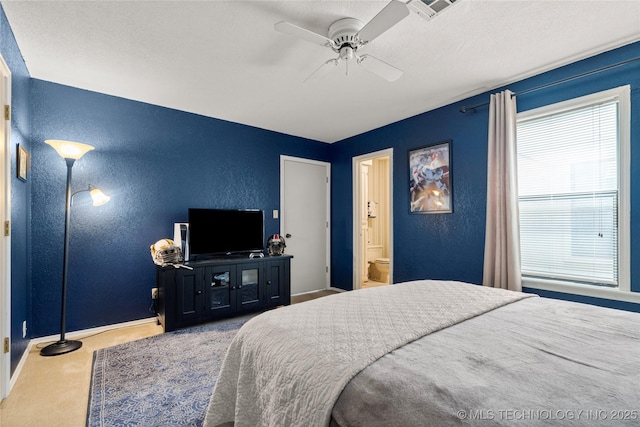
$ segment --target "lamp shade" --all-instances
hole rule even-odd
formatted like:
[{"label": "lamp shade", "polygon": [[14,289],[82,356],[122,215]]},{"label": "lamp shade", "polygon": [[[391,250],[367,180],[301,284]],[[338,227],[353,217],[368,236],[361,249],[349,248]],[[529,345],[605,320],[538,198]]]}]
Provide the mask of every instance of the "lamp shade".
[{"label": "lamp shade", "polygon": [[106,204],[110,199],[110,197],[106,195],[100,190],[96,188],[92,188],[90,191],[90,194],[93,200],[93,205],[96,206],[100,206]]},{"label": "lamp shade", "polygon": [[51,146],[57,151],[59,155],[65,159],[72,159],[76,160],[79,159],[87,152],[94,149],[94,147],[90,145],[82,143],[75,142],[62,140],[45,140],[45,144],[46,143]]}]

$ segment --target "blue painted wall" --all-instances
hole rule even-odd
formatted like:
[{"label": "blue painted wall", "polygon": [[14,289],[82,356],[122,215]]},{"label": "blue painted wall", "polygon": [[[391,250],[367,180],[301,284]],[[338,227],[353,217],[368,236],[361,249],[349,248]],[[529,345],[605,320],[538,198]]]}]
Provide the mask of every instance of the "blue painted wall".
[{"label": "blue painted wall", "polygon": [[12,94],[11,101],[12,111],[10,148],[11,152],[11,293],[11,372],[13,372],[28,343],[28,338],[22,338],[22,325],[24,320],[31,324],[30,297],[30,199],[31,177],[25,182],[18,180],[16,170],[16,156],[18,144],[31,151],[30,140],[30,112],[29,91],[30,81],[29,74],[3,10],[0,6],[0,52],[12,74]]},{"label": "blue painted wall", "polygon": [[53,149],[44,143],[44,139],[64,139],[91,144],[97,148],[77,161],[73,169],[73,190],[78,191],[93,183],[111,197],[111,202],[100,207],[92,207],[87,192],[77,195],[72,212],[69,264],[67,331],[75,330],[149,317],[150,289],[155,286],[155,269],[150,256],[149,245],[162,238],[173,236],[173,223],[186,221],[188,207],[265,209],[266,213],[265,235],[279,232],[279,220],[270,219],[271,210],[279,208],[279,163],[281,154],[328,161],[330,145],[233,123],[36,80],[31,80],[33,177],[32,198],[32,251],[34,260],[32,274],[33,297],[32,302],[34,336],[59,333],[59,323],[66,164]]},{"label": "blue painted wall", "polygon": [[[351,157],[391,147],[394,149],[394,282],[426,278],[460,280],[475,283],[482,283],[486,197],[486,175],[488,120],[488,106],[480,108],[474,113],[461,114],[460,107],[488,102],[489,92],[337,143],[332,146],[333,206],[332,283],[344,289],[352,289],[352,184]],[[631,184],[631,269],[632,290],[640,293],[640,114],[640,61],[629,65],[518,97],[518,112],[628,84],[632,87]],[[408,150],[452,139],[453,214],[433,215],[409,214],[408,169]],[[640,56],[640,43],[635,43],[540,75],[491,92],[495,93],[507,88],[517,92]],[[640,305],[612,302],[591,298],[583,298],[555,293],[547,293],[552,296],[640,311]]]}]

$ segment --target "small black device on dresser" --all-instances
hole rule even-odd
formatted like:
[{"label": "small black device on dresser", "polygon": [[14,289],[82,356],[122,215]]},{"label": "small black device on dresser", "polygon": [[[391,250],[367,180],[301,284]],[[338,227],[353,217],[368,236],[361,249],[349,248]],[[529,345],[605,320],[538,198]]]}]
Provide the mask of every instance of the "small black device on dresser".
[{"label": "small black device on dresser", "polygon": [[180,269],[175,265],[158,265],[157,270],[158,304],[158,320],[163,326],[165,332],[213,320],[290,304],[290,269],[291,255],[264,256],[264,212],[259,210],[189,209],[189,223],[176,224],[176,239],[184,254],[188,254]]}]

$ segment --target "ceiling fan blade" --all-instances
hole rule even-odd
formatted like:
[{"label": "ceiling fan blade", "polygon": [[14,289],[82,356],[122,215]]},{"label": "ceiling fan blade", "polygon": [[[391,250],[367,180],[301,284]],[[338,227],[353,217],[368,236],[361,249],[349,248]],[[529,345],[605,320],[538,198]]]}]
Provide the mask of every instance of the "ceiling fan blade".
[{"label": "ceiling fan blade", "polygon": [[411,13],[406,5],[406,4],[396,0],[391,0],[391,2],[384,8],[360,30],[357,36],[365,43],[369,42],[376,38],[392,27]]},{"label": "ceiling fan blade", "polygon": [[275,24],[274,27],[275,30],[285,34],[295,36],[303,39],[312,43],[317,44],[323,46],[334,47],[335,43],[333,41],[326,37],[306,29],[297,26],[292,24],[285,21],[282,21]]},{"label": "ceiling fan blade", "polygon": [[303,84],[311,80],[316,80],[326,75],[330,72],[335,69],[340,62],[339,58],[331,59],[325,62],[308,77],[304,80]]},{"label": "ceiling fan blade", "polygon": [[369,55],[363,55],[357,58],[357,63],[367,70],[391,82],[398,79],[403,75],[403,71],[381,60]]}]

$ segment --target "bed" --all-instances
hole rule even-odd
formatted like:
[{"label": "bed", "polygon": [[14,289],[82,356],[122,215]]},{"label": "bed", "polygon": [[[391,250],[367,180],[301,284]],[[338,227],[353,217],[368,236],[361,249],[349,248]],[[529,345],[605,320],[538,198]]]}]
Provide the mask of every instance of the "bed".
[{"label": "bed", "polygon": [[640,421],[640,314],[556,300],[452,281],[416,281],[343,293],[263,313],[245,324],[230,346],[207,409],[204,426],[372,426],[523,425],[637,425]]}]

